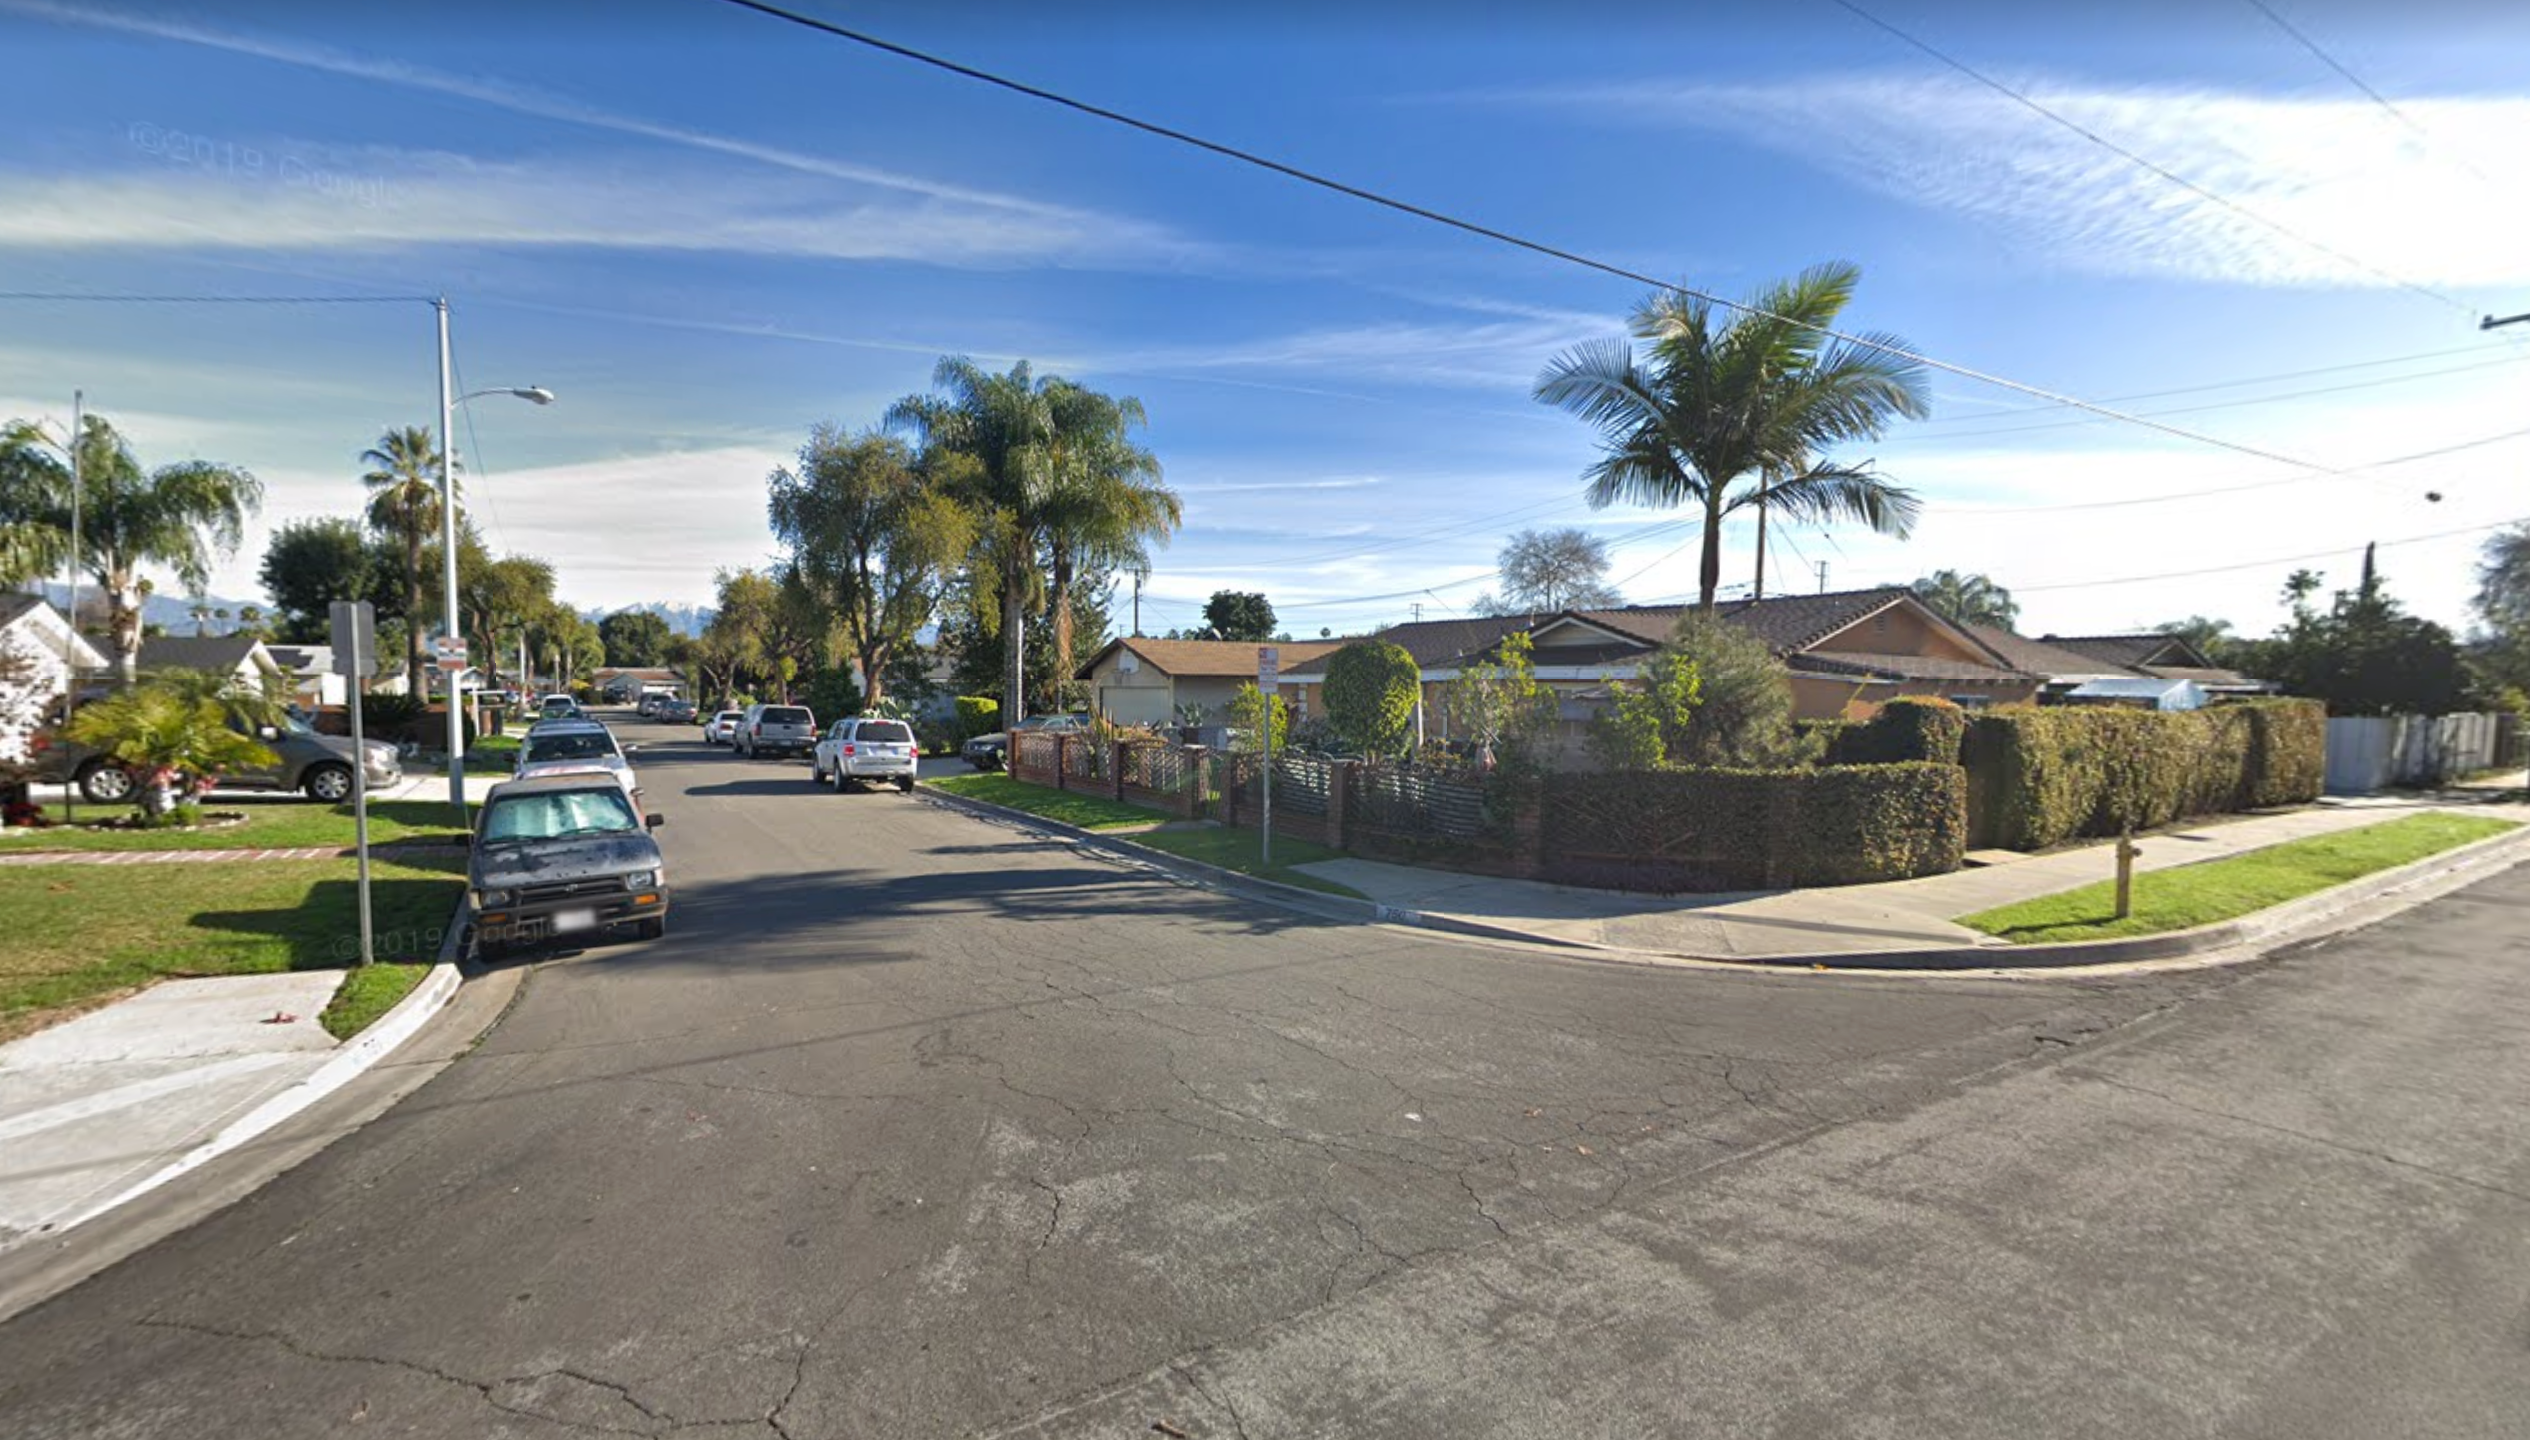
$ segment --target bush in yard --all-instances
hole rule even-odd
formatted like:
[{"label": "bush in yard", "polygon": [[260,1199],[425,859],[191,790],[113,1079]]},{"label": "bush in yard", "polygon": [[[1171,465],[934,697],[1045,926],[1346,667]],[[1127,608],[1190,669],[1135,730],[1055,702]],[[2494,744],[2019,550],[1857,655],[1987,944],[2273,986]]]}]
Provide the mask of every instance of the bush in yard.
[{"label": "bush in yard", "polygon": [[1526,632],[1513,632],[1500,642],[1495,659],[1465,668],[1459,678],[1442,685],[1438,708],[1453,740],[1474,748],[1479,755],[1491,758],[1493,770],[1506,773],[1532,773],[1542,768],[1541,751],[1558,718],[1559,703],[1553,691],[1535,678],[1532,639]]},{"label": "bush in yard", "polygon": [[1279,694],[1268,698],[1254,681],[1247,681],[1240,685],[1226,707],[1229,726],[1234,731],[1231,748],[1244,751],[1261,750],[1268,716],[1270,712],[1272,750],[1279,753],[1288,749],[1289,705]]},{"label": "bush in yard", "polygon": [[1406,649],[1390,642],[1359,641],[1339,649],[1327,661],[1323,690],[1329,719],[1347,742],[1370,755],[1389,755],[1404,750],[1420,688],[1419,667]]},{"label": "bush in yard", "polygon": [[1670,891],[1789,887],[1865,883],[1955,871],[1967,845],[1966,775],[1955,765],[1902,761],[1881,765],[1762,769],[1679,767],[1660,771],[1562,776],[1545,788],[1541,828],[1548,878],[1591,884]]},{"label": "bush in yard", "polygon": [[1700,702],[1680,744],[1672,744],[1667,759],[1670,764],[1765,767],[1809,763],[1816,754],[1806,749],[1793,721],[1794,702],[1786,667],[1761,640],[1747,630],[1702,611],[1690,610],[1681,617],[1668,647],[1692,659],[1700,679]]},{"label": "bush in yard", "polygon": [[65,731],[72,740],[106,753],[133,771],[142,783],[133,793],[144,816],[163,816],[207,789],[221,774],[277,763],[277,757],[265,746],[231,728],[229,707],[215,695],[194,693],[164,681],[150,680],[84,706]]},{"label": "bush in yard", "polygon": [[998,699],[974,696],[957,696],[954,716],[952,749],[977,736],[1000,730],[1000,703]]},{"label": "bush in yard", "polygon": [[2316,799],[2324,757],[2325,713],[2315,701],[2247,701],[2194,712],[2163,712],[2101,707],[2011,707],[1978,716],[1970,723],[1961,758],[1968,771],[1973,845],[2040,850],[2080,836],[2104,836],[2165,825],[2192,816]]},{"label": "bush in yard", "polygon": [[1657,770],[1671,764],[1675,752],[1682,749],[1702,698],[1701,676],[1695,661],[1672,650],[1657,651],[1640,666],[1637,680],[1613,682],[1610,702],[1593,721],[1586,735],[1589,747],[1604,769],[1613,772]]},{"label": "bush in yard", "polygon": [[1879,764],[1918,760],[1957,764],[1968,723],[1967,713],[1952,702],[1935,697],[1901,697],[1886,702],[1869,722],[1841,727],[1826,739],[1824,755],[1828,764]]}]

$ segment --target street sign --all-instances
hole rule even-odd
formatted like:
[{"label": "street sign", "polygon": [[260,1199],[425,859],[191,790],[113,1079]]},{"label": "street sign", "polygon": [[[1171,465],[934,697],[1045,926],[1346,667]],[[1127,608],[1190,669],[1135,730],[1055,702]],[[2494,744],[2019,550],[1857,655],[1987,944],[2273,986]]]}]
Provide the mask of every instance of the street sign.
[{"label": "street sign", "polygon": [[335,601],[329,605],[331,667],[334,674],[362,678],[375,672],[374,606],[368,601]]},{"label": "street sign", "polygon": [[1279,652],[1276,646],[1264,646],[1257,649],[1258,689],[1270,695],[1277,685]]}]

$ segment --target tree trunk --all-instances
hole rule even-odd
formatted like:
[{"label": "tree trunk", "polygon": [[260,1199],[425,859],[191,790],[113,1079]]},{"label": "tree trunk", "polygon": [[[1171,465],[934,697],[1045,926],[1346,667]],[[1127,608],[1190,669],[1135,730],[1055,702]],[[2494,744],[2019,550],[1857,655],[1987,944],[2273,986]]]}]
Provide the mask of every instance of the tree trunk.
[{"label": "tree trunk", "polygon": [[875,712],[884,695],[884,683],[882,672],[887,659],[884,647],[858,648],[856,656],[862,672],[864,692],[863,703],[865,711]]},{"label": "tree trunk", "polygon": [[128,687],[135,683],[137,675],[137,659],[141,646],[144,627],[142,601],[129,577],[109,571],[97,576],[105,592],[110,630],[120,686]]},{"label": "tree trunk", "polygon": [[1073,619],[1068,606],[1074,574],[1074,563],[1059,547],[1052,556],[1051,579],[1051,618],[1056,680],[1059,694],[1066,694],[1074,678],[1073,647]]},{"label": "tree trunk", "polygon": [[1722,505],[1720,488],[1716,487],[1707,500],[1701,554],[1699,597],[1698,608],[1709,613],[1715,604],[1721,570]]},{"label": "tree trunk", "polygon": [[1006,731],[1025,717],[1024,693],[1024,618],[1023,575],[1005,573],[1002,580],[1002,627],[1005,650],[1005,666],[1002,722]]}]

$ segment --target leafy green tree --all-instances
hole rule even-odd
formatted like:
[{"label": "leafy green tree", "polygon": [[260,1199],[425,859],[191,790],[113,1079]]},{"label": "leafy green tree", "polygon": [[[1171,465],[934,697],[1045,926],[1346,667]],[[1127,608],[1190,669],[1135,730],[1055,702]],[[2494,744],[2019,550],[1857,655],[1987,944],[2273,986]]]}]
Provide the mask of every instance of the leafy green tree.
[{"label": "leafy green tree", "polygon": [[607,664],[618,667],[656,667],[665,664],[668,646],[672,633],[665,620],[653,613],[641,610],[623,610],[609,615],[598,624]]},{"label": "leafy green tree", "polygon": [[[2357,588],[2338,592],[2325,613],[2297,604],[2295,618],[2273,638],[2244,645],[2242,658],[2259,676],[2282,683],[2287,693],[2321,699],[2335,715],[2444,714],[2465,708],[2471,699],[2471,676],[2459,643],[2446,627],[2410,614],[2389,594],[2368,550]],[[2296,572],[2292,585],[2309,572]]]},{"label": "leafy green tree", "polygon": [[2530,689],[2530,525],[2514,525],[2490,537],[2481,552],[2474,603],[2482,627],[2472,648],[2474,666],[2488,680],[2490,689],[2518,692]]},{"label": "leafy green tree", "polygon": [[1408,650],[1391,642],[1364,640],[1344,646],[1328,658],[1322,690],[1330,722],[1346,742],[1370,755],[1393,755],[1406,748],[1420,691],[1419,668]]},{"label": "leafy green tree", "polygon": [[2164,622],[2148,627],[2154,633],[2170,635],[2186,642],[2200,654],[2217,664],[2224,664],[2237,643],[2229,621],[2191,614],[2183,619]]},{"label": "leafy green tree", "polygon": [[1858,267],[1832,262],[1768,287],[1717,325],[1710,302],[1670,291],[1655,292],[1636,307],[1630,327],[1645,353],[1623,338],[1582,344],[1551,361],[1534,386],[1535,399],[1566,410],[1598,431],[1604,454],[1585,474],[1590,503],[1700,508],[1704,514],[1698,608],[1711,610],[1719,585],[1724,518],[1761,500],[1783,518],[1801,522],[1860,521],[1879,533],[1904,537],[1920,511],[1918,498],[1869,467],[1820,458],[1831,446],[1880,435],[1893,417],[1929,414],[1923,368],[1897,354],[1908,347],[1898,337],[1867,333],[1866,344],[1826,341],[1818,329],[1833,325],[1859,283]]},{"label": "leafy green tree", "polygon": [[1685,752],[1702,698],[1701,676],[1694,659],[1674,649],[1663,649],[1650,655],[1639,668],[1637,679],[1612,683],[1610,701],[1587,731],[1587,744],[1605,769],[1622,772],[1658,769],[1675,762],[1673,757]]},{"label": "leafy green tree", "polygon": [[[373,529],[400,542],[404,589],[400,613],[410,619],[424,614],[424,549],[441,528],[439,484],[441,476],[440,448],[427,428],[407,427],[383,432],[378,443],[361,454],[359,462],[368,467],[361,480],[371,493],[367,516]],[[424,695],[422,626],[409,623],[406,644],[406,667],[410,694]]]},{"label": "leafy green tree", "polygon": [[1531,771],[1541,767],[1543,746],[1559,716],[1559,701],[1554,691],[1534,677],[1533,641],[1525,630],[1506,635],[1489,661],[1463,668],[1459,677],[1441,686],[1437,707],[1451,739],[1481,748],[1501,770]]},{"label": "leafy green tree", "polygon": [[1261,593],[1224,590],[1213,593],[1202,611],[1212,632],[1222,641],[1259,642],[1273,638],[1276,626],[1275,613],[1267,597]]},{"label": "leafy green tree", "polygon": [[1278,752],[1288,747],[1289,704],[1281,695],[1266,696],[1254,680],[1242,682],[1226,706],[1228,724],[1234,732],[1233,749],[1256,750],[1264,747],[1269,722],[1271,727],[1271,748]]},{"label": "leafy green tree", "polygon": [[2008,590],[1983,574],[1944,569],[1912,582],[1911,591],[1928,607],[1954,622],[2012,629],[2018,621],[2018,607]]},{"label": "leafy green tree", "polygon": [[211,677],[211,687],[170,676],[131,686],[82,706],[65,731],[72,740],[106,753],[135,772],[142,780],[134,795],[143,815],[162,816],[205,790],[221,775],[278,762],[272,752],[231,725],[231,705],[215,688],[225,677]]},{"label": "leafy green tree", "polygon": [[259,581],[279,612],[280,632],[295,643],[322,643],[329,632],[330,607],[334,602],[366,599],[373,585],[373,552],[358,522],[343,517],[323,517],[286,522],[272,535],[259,568]]},{"label": "leafy green tree", "polygon": [[867,688],[863,704],[883,704],[892,660],[917,646],[920,631],[932,622],[956,568],[975,547],[975,517],[897,437],[871,431],[855,435],[821,424],[800,452],[798,469],[777,469],[769,479],[768,508],[772,529],[789,549],[789,570],[823,608],[840,619],[842,634]]},{"label": "leafy green tree", "polygon": [[[106,597],[111,641],[120,675],[127,685],[136,674],[149,583],[140,573],[143,566],[165,566],[193,594],[207,590],[213,561],[238,549],[247,519],[261,509],[262,484],[246,469],[213,461],[184,461],[145,472],[128,442],[101,415],[89,414],[79,439],[80,565]],[[0,530],[0,566],[42,560],[41,574],[68,554],[72,487],[69,455],[31,421],[16,421],[0,431]]]},{"label": "leafy green tree", "polygon": [[1737,625],[1705,612],[1691,611],[1682,616],[1668,647],[1693,660],[1699,679],[1699,695],[1692,724],[1668,743],[1667,759],[1674,764],[1732,766],[1790,765],[1812,759],[1793,724],[1794,702],[1787,669],[1761,640]]}]

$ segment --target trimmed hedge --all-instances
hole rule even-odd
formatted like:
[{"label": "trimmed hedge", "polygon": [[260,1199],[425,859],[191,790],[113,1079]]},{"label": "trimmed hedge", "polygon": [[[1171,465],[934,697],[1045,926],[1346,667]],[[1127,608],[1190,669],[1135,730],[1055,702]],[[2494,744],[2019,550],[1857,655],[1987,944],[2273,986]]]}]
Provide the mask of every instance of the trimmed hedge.
[{"label": "trimmed hedge", "polygon": [[955,714],[948,747],[953,751],[967,740],[1000,729],[1000,700],[990,697],[958,696],[954,698]]},{"label": "trimmed hedge", "polygon": [[1906,761],[1897,764],[1766,770],[1701,768],[1559,776],[1545,786],[1540,838],[1545,878],[1604,887],[1666,891],[1788,888],[1877,882],[1957,870],[1967,849],[1967,776],[1957,765]]},{"label": "trimmed hedge", "polygon": [[1923,761],[1956,765],[1968,725],[1967,713],[1953,702],[1935,697],[1899,697],[1886,702],[1869,722],[1842,726],[1829,734],[1823,762],[1832,765],[1860,765]]},{"label": "trimmed hedge", "polygon": [[2100,707],[2013,707],[1977,715],[1969,724],[1961,758],[1967,769],[1971,848],[2042,849],[2080,836],[2103,836],[2166,825],[2187,817],[2310,801],[2319,795],[2324,765],[2325,711],[2315,700],[2272,700],[2235,703],[2187,713]]}]

